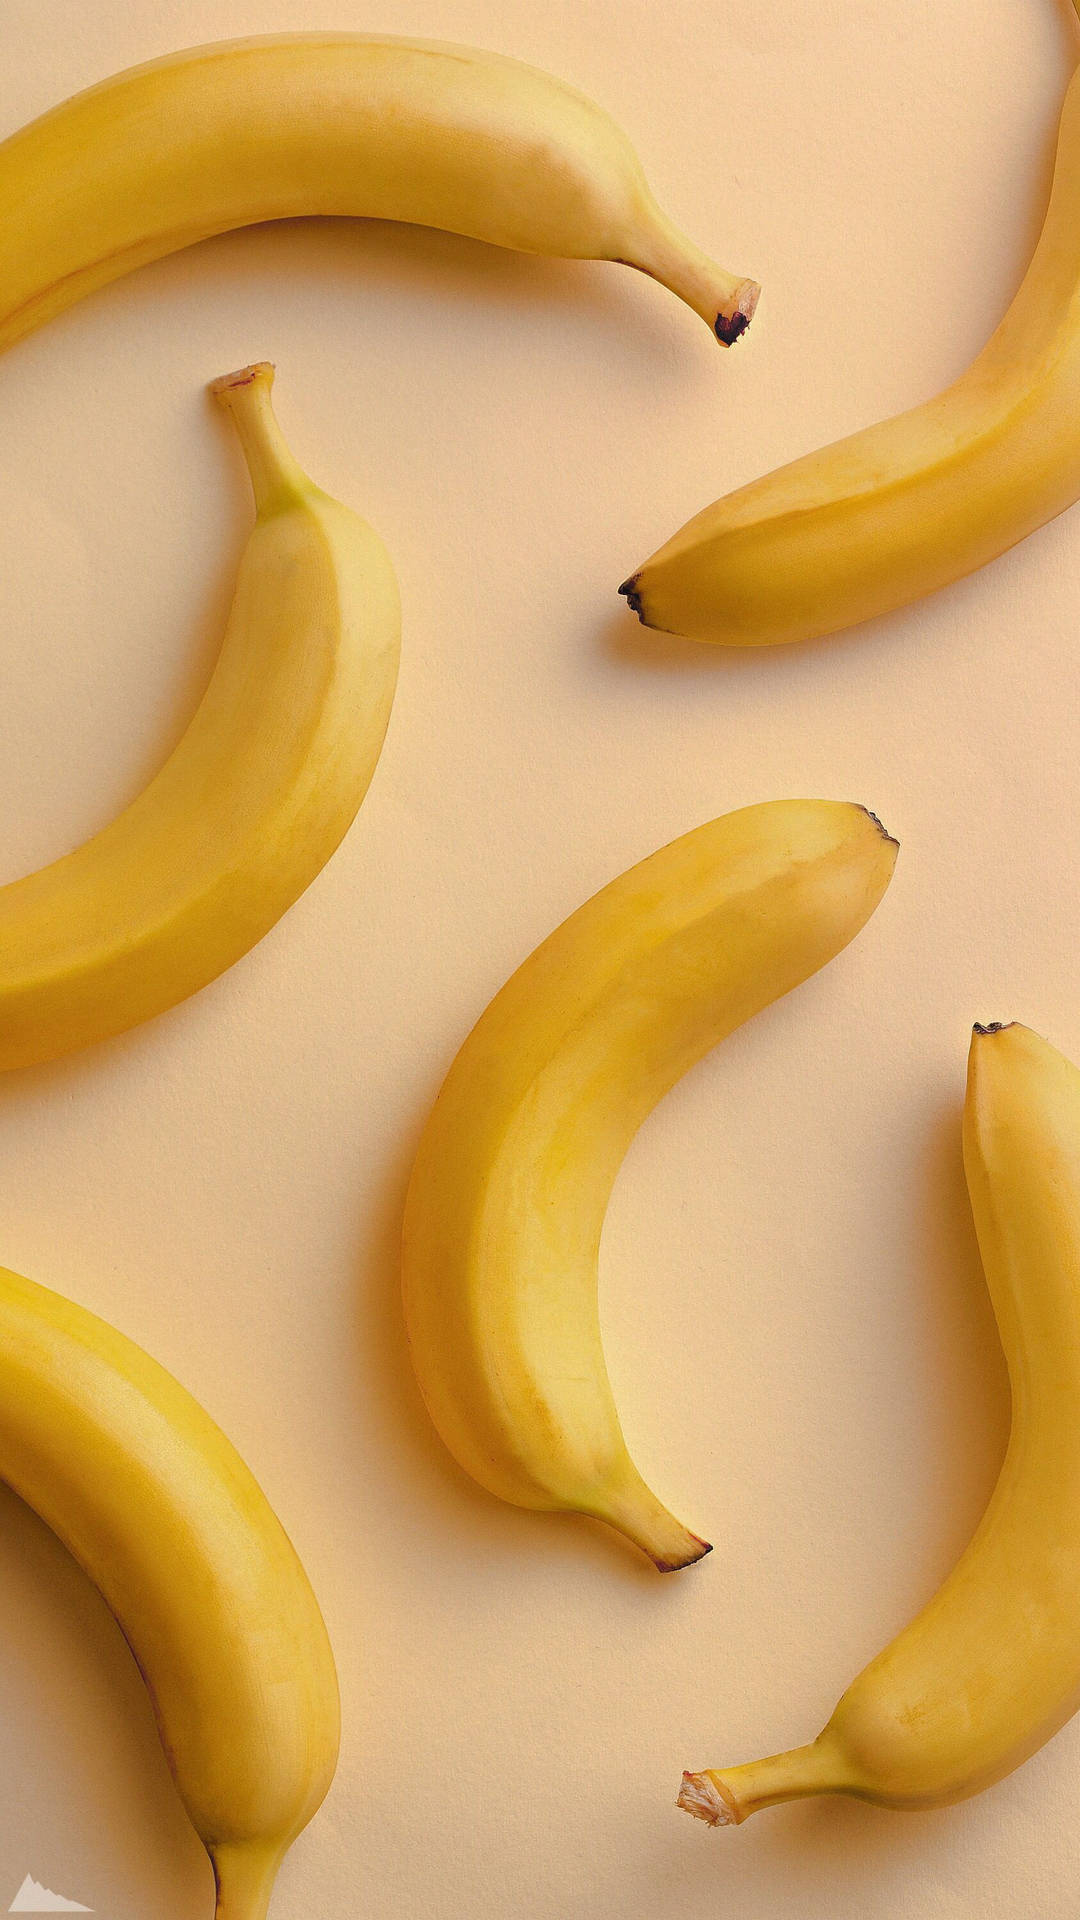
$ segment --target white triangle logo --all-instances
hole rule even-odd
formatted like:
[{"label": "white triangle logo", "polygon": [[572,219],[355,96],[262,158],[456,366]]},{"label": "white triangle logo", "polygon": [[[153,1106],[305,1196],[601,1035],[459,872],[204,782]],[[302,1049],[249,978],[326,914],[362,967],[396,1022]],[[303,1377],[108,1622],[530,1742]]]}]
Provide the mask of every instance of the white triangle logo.
[{"label": "white triangle logo", "polygon": [[59,1912],[79,1912],[88,1913],[94,1911],[80,1903],[57,1894],[39,1884],[28,1874],[8,1909],[9,1913],[37,1914]]}]

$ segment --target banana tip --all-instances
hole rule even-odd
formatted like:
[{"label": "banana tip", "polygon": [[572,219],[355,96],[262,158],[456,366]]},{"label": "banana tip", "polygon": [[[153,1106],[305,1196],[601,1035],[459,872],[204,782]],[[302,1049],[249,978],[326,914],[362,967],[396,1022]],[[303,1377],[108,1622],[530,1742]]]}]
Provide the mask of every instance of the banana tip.
[{"label": "banana tip", "polygon": [[630,610],[636,614],[643,625],[647,623],[643,612],[641,595],[638,586],[638,575],[632,575],[618,587],[618,593],[626,598]]},{"label": "banana tip", "polygon": [[216,398],[220,398],[239,388],[245,387],[261,381],[269,385],[273,383],[275,368],[273,363],[266,361],[251,364],[233,372],[219,377],[210,382],[209,391]]},{"label": "banana tip", "polygon": [[986,1024],[975,1022],[973,1026],[973,1035],[987,1036],[996,1034],[1007,1030],[1016,1024],[1015,1022],[1006,1022],[994,1021]]},{"label": "banana tip", "polygon": [[879,816],[868,807],[862,806],[861,809],[878,830],[883,838],[894,847],[899,848],[899,841],[887,831]]},{"label": "banana tip", "polygon": [[735,1813],[707,1773],[693,1773],[684,1771],[680,1790],[676,1804],[682,1810],[712,1826],[732,1825],[737,1823]]},{"label": "banana tip", "polygon": [[662,1557],[656,1554],[650,1555],[658,1571],[662,1573],[677,1571],[697,1563],[713,1550],[710,1543],[688,1532],[687,1537],[689,1545],[674,1557]]},{"label": "banana tip", "polygon": [[759,285],[750,279],[739,284],[729,308],[719,311],[713,324],[714,333],[721,344],[728,346],[734,343],[746,330],[756,310],[761,291]]}]

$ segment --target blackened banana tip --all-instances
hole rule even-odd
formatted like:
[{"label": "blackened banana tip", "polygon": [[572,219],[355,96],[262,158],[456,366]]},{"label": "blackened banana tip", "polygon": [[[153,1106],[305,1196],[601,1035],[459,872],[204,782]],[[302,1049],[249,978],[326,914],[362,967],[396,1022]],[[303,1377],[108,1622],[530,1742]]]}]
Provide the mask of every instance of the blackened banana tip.
[{"label": "blackened banana tip", "polygon": [[718,340],[726,346],[730,346],[745,332],[750,322],[750,315],[739,310],[730,315],[719,313],[714,323],[714,332]]},{"label": "blackened banana tip", "polygon": [[682,1570],[698,1562],[714,1550],[712,1545],[695,1535],[690,1535],[696,1544],[696,1550],[678,1558],[669,1560],[653,1556],[653,1563],[659,1572],[664,1573]]},{"label": "blackened banana tip", "polygon": [[646,624],[642,608],[642,600],[637,584],[637,575],[630,577],[619,586],[618,593],[626,598],[629,607],[638,617],[642,624]]},{"label": "blackened banana tip", "polygon": [[900,844],[896,837],[891,835],[885,827],[879,816],[868,807],[862,806],[861,809],[876,827],[887,842],[898,848]]},{"label": "blackened banana tip", "polygon": [[736,288],[729,312],[720,311],[713,324],[714,334],[723,345],[730,345],[745,332],[756,310],[761,290],[757,282],[745,279]]}]

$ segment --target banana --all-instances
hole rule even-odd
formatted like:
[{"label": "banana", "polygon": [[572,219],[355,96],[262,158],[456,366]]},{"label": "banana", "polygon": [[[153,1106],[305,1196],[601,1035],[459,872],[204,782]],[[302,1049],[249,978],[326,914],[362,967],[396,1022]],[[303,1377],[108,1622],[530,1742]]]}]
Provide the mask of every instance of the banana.
[{"label": "banana", "polygon": [[280,1859],[322,1803],[335,1771],[339,1736],[339,1701],[333,1657],[316,1599],[293,1547],[248,1468],[210,1417],[169,1373],[125,1336],[70,1300],[13,1273],[0,1269],[0,1477],[42,1517],[96,1584],[130,1644],[151,1697],[165,1754],[186,1810],[212,1861],[217,1888],[216,1920],[263,1920]]},{"label": "banana", "polygon": [[201,239],[252,223],[306,215],[366,216],[429,225],[528,253],[617,260],[657,278],[703,317],[721,342],[729,345],[747,327],[758,297],[756,284],[722,270],[672,224],[653,199],[634,149],[615,123],[585,96],[539,69],[469,47],[373,35],[322,32],[224,42],[175,53],[114,76],[47,113],[0,146],[0,350],[114,277]]},{"label": "banana", "polygon": [[0,1069],[35,1063],[118,1033],[173,1006],[220,974],[260,939],[312,881],[342,839],[364,796],[381,749],[396,682],[400,620],[397,584],[382,542],[365,523],[306,479],[282,440],[271,410],[272,366],[261,364],[217,381],[213,390],[236,424],[253,483],[258,517],[240,566],[236,593],[217,666],[187,732],[150,785],[103,830],[60,860],[0,889]]},{"label": "banana", "polygon": [[939,1807],[970,1796],[1006,1776],[1045,1743],[1080,1706],[1080,1071],[1023,1025],[975,1027],[970,1051],[963,1134],[965,1171],[988,1285],[1009,1369],[1012,1397],[1011,1433],[1001,1472],[983,1519],[952,1573],[914,1621],[854,1681],[816,1742],[788,1753],[724,1770],[685,1775],[679,1805],[713,1824],[735,1824],[762,1807],[811,1794],[844,1793],[902,1810]]},{"label": "banana", "polygon": [[404,1308],[412,1357],[428,1411],[448,1448],[477,1482],[508,1502],[529,1508],[580,1512],[606,1522],[640,1547],[662,1572],[691,1564],[710,1549],[661,1505],[629,1458],[608,1382],[597,1315],[597,1258],[605,1208],[620,1162],[640,1122],[674,1082],[724,1035],[821,967],[855,936],[877,904],[891,876],[897,848],[873,815],[858,806],[820,801],[780,801],[739,810],[686,834],[610,883],[554,932],[499,991],[455,1059],[423,1134],[407,1196],[403,1251]]},{"label": "banana", "polygon": [[1065,97],[1051,197],[1042,234],[1025,279],[997,330],[964,375],[931,401],[795,461],[707,506],[669,539],[619,589],[645,626],[724,645],[763,646],[815,638],[894,610],[969,574],[1072,505],[1080,490],[1080,69]]}]

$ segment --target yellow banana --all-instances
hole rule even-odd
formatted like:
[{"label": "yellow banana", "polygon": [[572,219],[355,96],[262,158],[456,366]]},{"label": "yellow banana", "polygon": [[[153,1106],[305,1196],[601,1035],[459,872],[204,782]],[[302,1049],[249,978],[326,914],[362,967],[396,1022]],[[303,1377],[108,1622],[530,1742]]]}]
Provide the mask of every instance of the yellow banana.
[{"label": "yellow banana", "polygon": [[338,1690],[333,1657],[317,1602],[295,1551],[252,1475],[220,1429],[177,1381],[133,1342],[83,1308],[20,1276],[0,1269],[0,1477],[40,1515],[97,1585],[130,1645],[151,1697],[166,1757],[187,1812],[212,1861],[217,1887],[216,1920],[263,1920],[280,1859],[319,1807],[335,1772],[339,1734]]},{"label": "yellow banana", "polygon": [[597,1307],[597,1257],[607,1199],[625,1150],[646,1114],[685,1071],[732,1029],[821,967],[853,938],[878,903],[892,873],[897,846],[864,808],[822,801],[782,801],[742,809],[688,833],[613,881],[554,932],[499,992],[457,1055],[427,1124],[411,1179],[404,1222],[404,1305],[413,1362],[431,1417],[451,1452],[479,1483],[509,1502],[530,1508],[577,1511],[605,1521],[640,1546],[663,1572],[692,1563],[709,1547],[668,1513],[634,1468],[623,1439],[603,1358]]},{"label": "yellow banana", "polygon": [[1080,72],[1068,87],[1061,121],[1054,181],[1043,232],[1024,281],[998,329],[964,375],[930,402],[797,460],[707,506],[669,539],[619,588],[646,626],[724,645],[761,646],[818,637],[897,608],[969,574],[1072,505],[1080,487]]},{"label": "yellow banana", "polygon": [[234,419],[253,481],[258,517],[243,557],[221,655],[200,706],[174,752],[147,788],[107,827],[62,859],[0,889],[0,1069],[41,1061],[126,1029],[174,1005],[216,977],[262,937],[317,875],[348,829],[367,788],[381,749],[397,674],[400,616],[394,572],[380,540],[366,524],[307,480],[285,446],[270,408],[271,366],[257,365],[215,383],[215,391]]},{"label": "yellow banana", "polygon": [[653,200],[634,149],[616,124],[585,96],[539,69],[469,47],[365,34],[301,33],[218,43],[176,53],[116,75],[49,112],[0,146],[0,350],[112,278],[200,239],[248,224],[303,215],[369,216],[433,226],[530,253],[618,260],[652,275],[696,310],[726,345],[742,333],[756,306],[757,285],[722,270],[672,224]]},{"label": "yellow banana", "polygon": [[713,1824],[734,1824],[764,1806],[816,1793],[844,1793],[900,1810],[939,1807],[970,1796],[1005,1776],[1044,1744],[1080,1706],[1080,1071],[1026,1027],[976,1026],[971,1044],[963,1137],[966,1176],[988,1285],[1009,1369],[1012,1397],[1012,1428],[1000,1476],[983,1519],[953,1571],[920,1614],[853,1682],[818,1740],[794,1751],[737,1767],[685,1776],[679,1805]]}]

